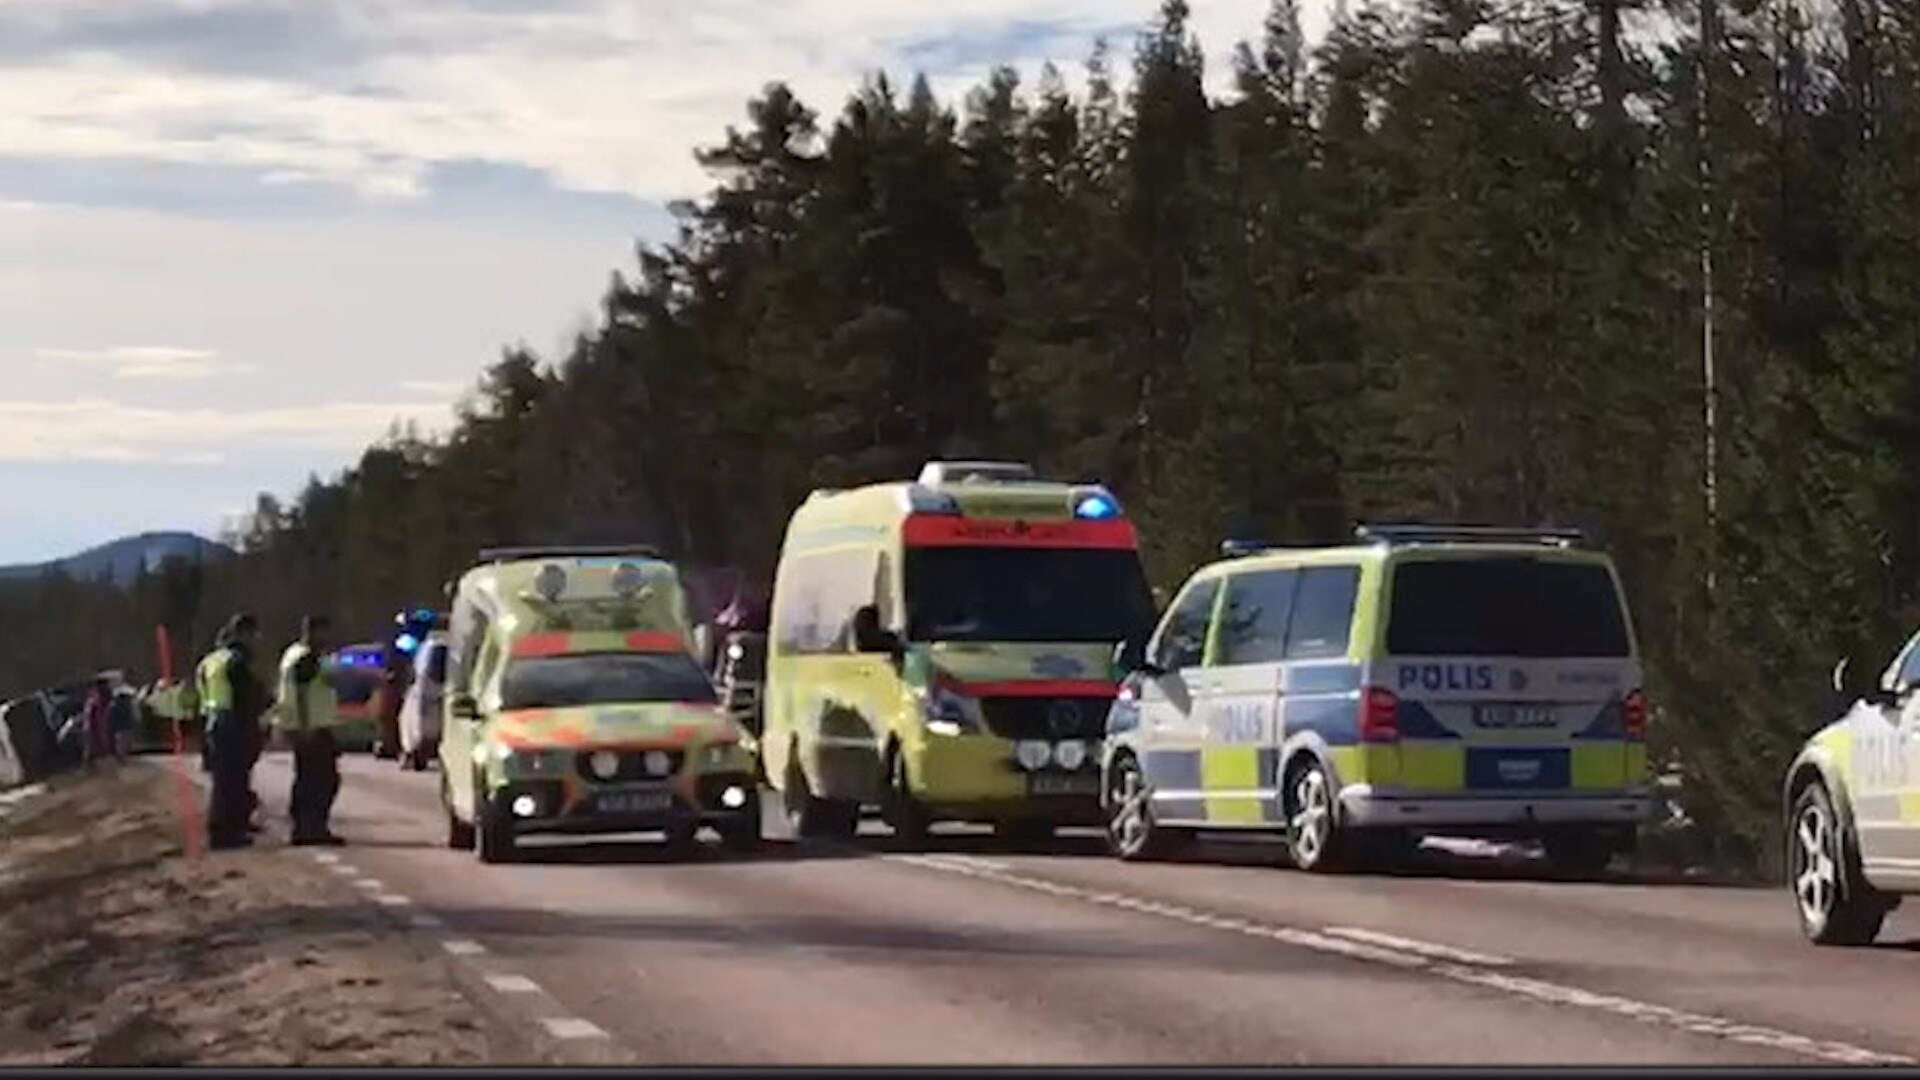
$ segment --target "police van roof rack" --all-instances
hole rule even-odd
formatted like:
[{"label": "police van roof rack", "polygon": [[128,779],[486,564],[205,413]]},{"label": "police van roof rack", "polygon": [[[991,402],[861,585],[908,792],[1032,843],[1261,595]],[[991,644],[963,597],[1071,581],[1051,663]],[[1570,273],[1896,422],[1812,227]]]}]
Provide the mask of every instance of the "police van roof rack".
[{"label": "police van roof rack", "polygon": [[482,549],[478,561],[482,564],[493,564],[541,559],[580,558],[610,558],[663,559],[663,555],[657,547],[650,545],[605,545],[601,546],[531,546]]},{"label": "police van roof rack", "polygon": [[1399,544],[1442,542],[1487,543],[1536,543],[1562,547],[1584,545],[1588,539],[1585,532],[1576,528],[1530,528],[1459,524],[1405,523],[1363,523],[1356,526],[1355,536],[1364,542]]}]

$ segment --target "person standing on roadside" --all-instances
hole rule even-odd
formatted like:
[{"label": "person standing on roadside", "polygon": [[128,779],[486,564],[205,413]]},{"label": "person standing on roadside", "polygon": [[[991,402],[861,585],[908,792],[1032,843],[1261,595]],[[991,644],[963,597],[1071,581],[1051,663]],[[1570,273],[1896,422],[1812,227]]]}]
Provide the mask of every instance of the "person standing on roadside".
[{"label": "person standing on roadside", "polygon": [[205,742],[211,780],[207,815],[208,847],[216,850],[248,847],[252,842],[248,829],[250,778],[253,756],[251,731],[257,727],[264,709],[264,691],[252,674],[251,657],[258,634],[257,620],[245,613],[234,616],[221,633],[215,650],[203,658],[195,672],[205,729]]},{"label": "person standing on roadside", "polygon": [[84,763],[89,770],[93,769],[95,761],[114,756],[113,732],[110,711],[112,703],[112,689],[105,678],[95,678],[90,686],[81,712],[81,733]]},{"label": "person standing on roadside", "polygon": [[330,831],[329,816],[340,787],[339,754],[333,731],[337,712],[337,698],[322,668],[327,622],[319,616],[310,616],[302,621],[300,638],[284,652],[280,665],[278,723],[294,749],[294,776],[290,798],[290,810],[293,822],[292,844],[300,846],[341,845],[344,841]]}]

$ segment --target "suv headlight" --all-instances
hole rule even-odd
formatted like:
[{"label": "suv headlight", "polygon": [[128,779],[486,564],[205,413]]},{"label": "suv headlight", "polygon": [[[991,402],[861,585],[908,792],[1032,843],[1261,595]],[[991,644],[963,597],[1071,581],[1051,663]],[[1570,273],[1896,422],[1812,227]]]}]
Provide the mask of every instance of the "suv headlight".
[{"label": "suv headlight", "polygon": [[953,736],[982,733],[985,729],[984,713],[978,699],[963,693],[954,686],[937,680],[922,693],[922,711],[926,727],[934,734]]}]

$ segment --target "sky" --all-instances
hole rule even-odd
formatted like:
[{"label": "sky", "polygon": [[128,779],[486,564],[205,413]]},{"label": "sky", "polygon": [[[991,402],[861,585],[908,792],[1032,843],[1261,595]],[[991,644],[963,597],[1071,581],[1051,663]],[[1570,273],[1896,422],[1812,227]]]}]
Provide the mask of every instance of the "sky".
[{"label": "sky", "polygon": [[[829,116],[866,74],[885,69],[900,82],[920,71],[950,103],[1003,62],[1031,76],[1049,59],[1075,78],[1098,36],[1126,52],[1156,0],[0,0],[0,494],[0,564],[41,561],[150,528],[217,534],[264,491],[292,495],[310,474],[333,475],[399,419],[440,429],[481,369],[516,342],[551,356],[590,322],[610,275],[631,265],[634,242],[669,237],[668,201],[702,195],[709,186],[692,152],[717,141],[766,82],[780,79]],[[1193,22],[1221,90],[1232,45],[1258,33],[1268,0],[1192,0]],[[1322,33],[1324,6],[1304,4],[1308,38]]]}]

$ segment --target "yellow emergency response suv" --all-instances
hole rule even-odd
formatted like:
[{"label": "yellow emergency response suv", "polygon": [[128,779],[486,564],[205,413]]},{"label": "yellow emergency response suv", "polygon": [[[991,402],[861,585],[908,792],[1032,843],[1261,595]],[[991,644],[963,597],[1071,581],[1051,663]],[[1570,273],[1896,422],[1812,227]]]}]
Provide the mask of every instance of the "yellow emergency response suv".
[{"label": "yellow emergency response suv", "polygon": [[532,834],[663,832],[672,846],[690,848],[702,826],[712,827],[731,849],[753,849],[761,838],[755,760],[741,745],[744,732],[725,713],[710,679],[695,657],[685,594],[676,568],[650,549],[507,549],[489,552],[455,585],[440,756],[449,848],[473,848],[485,863],[512,860],[520,838]]},{"label": "yellow emergency response suv", "polygon": [[1136,533],[1112,493],[1100,485],[1042,481],[1026,464],[935,461],[913,482],[882,483],[851,490],[814,492],[795,514],[787,531],[774,587],[760,742],[764,771],[802,836],[846,836],[856,832],[863,806],[878,805],[887,823],[908,843],[919,842],[935,821],[991,822],[1007,835],[1036,840],[1063,823],[1099,824],[1098,750],[1115,685],[1113,646],[1151,623],[1152,602],[1138,554]]},{"label": "yellow emergency response suv", "polygon": [[1390,862],[1427,836],[1543,840],[1549,859],[1577,873],[1597,872],[1631,843],[1656,806],[1646,770],[1647,705],[1631,620],[1613,565],[1574,532],[1406,525],[1360,528],[1355,544],[1287,549],[1229,543],[1226,558],[1193,574],[1145,647],[1122,646],[1121,666],[1130,670],[1111,713],[1103,786],[1111,847],[1126,860],[1161,856],[1197,831],[1262,830],[1284,833],[1297,867],[1318,871],[1352,861]]}]

